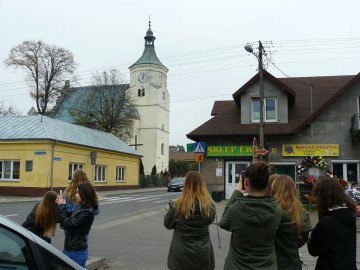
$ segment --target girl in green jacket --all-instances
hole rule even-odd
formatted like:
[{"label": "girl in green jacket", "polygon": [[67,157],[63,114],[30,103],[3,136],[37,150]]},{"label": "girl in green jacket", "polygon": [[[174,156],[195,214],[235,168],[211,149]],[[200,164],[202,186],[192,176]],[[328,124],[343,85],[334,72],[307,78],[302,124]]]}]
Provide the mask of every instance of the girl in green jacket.
[{"label": "girl in green jacket", "polygon": [[306,243],[310,232],[313,229],[309,217],[309,215],[305,210],[297,197],[294,180],[289,175],[280,175],[276,177],[270,177],[269,184],[269,188],[271,195],[275,197],[282,210],[281,221],[275,237],[275,248],[278,270],[302,270],[302,262],[301,262],[298,249]]},{"label": "girl in green jacket", "polygon": [[215,203],[211,198],[206,187],[205,178],[198,172],[193,171],[186,174],[183,192],[174,202],[170,202],[169,209],[164,218],[164,226],[168,229],[174,229],[173,235],[168,256],[167,267],[172,270],[180,269],[193,270],[211,270],[215,268],[214,257],[214,253],[209,234],[209,225],[215,220]]}]

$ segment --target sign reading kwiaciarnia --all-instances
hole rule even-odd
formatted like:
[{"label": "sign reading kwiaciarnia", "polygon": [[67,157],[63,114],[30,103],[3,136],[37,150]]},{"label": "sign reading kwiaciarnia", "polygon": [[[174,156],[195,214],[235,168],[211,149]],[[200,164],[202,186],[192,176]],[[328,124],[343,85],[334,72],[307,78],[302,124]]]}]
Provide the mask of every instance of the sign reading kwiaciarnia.
[{"label": "sign reading kwiaciarnia", "polygon": [[209,157],[234,156],[253,156],[253,146],[251,145],[241,145],[213,146],[209,145],[211,146],[207,146],[206,151],[206,155]]},{"label": "sign reading kwiaciarnia", "polygon": [[339,156],[339,144],[285,144],[287,145],[282,145],[282,155],[286,157],[293,156]]}]

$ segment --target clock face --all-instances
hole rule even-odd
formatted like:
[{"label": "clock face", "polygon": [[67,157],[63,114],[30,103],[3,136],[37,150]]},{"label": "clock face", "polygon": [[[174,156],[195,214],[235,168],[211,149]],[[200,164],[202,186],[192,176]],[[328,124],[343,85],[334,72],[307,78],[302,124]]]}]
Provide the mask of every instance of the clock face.
[{"label": "clock face", "polygon": [[150,76],[149,74],[145,72],[141,72],[138,77],[138,81],[141,83],[145,83],[149,81],[150,77]]}]

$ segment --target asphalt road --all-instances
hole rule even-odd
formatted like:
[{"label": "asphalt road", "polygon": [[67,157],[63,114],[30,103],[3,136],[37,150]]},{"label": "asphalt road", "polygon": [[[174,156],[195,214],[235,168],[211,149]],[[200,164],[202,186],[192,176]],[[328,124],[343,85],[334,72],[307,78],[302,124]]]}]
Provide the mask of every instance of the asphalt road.
[{"label": "asphalt road", "polygon": [[[155,191],[139,193],[104,195],[100,197],[100,214],[96,216],[89,238],[89,257],[103,257],[107,260],[106,269],[113,269],[136,270],[167,269],[166,262],[172,234],[172,230],[167,230],[163,225],[163,218],[164,214],[163,209],[170,199],[175,199],[180,193],[172,192],[168,193],[165,188],[164,191]],[[221,241],[223,248],[219,249],[217,226],[212,224],[210,227],[212,243],[214,247],[216,264],[216,269],[222,269],[227,252],[229,243],[230,233],[219,229]],[[31,210],[36,202],[15,202],[17,203],[1,204],[1,214],[6,216],[20,224],[24,221],[27,215]],[[61,250],[63,249],[64,235],[62,230],[58,228],[56,236],[52,239],[52,245]]]}]

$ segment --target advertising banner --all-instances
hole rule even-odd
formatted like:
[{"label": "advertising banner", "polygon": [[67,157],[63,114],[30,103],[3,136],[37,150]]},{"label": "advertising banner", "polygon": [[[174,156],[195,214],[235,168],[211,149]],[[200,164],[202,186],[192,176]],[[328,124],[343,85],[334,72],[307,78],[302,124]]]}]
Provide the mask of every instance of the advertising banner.
[{"label": "advertising banner", "polygon": [[303,156],[320,156],[324,157],[331,156],[339,156],[339,144],[285,144],[287,145],[282,145],[282,156],[286,157]]}]

